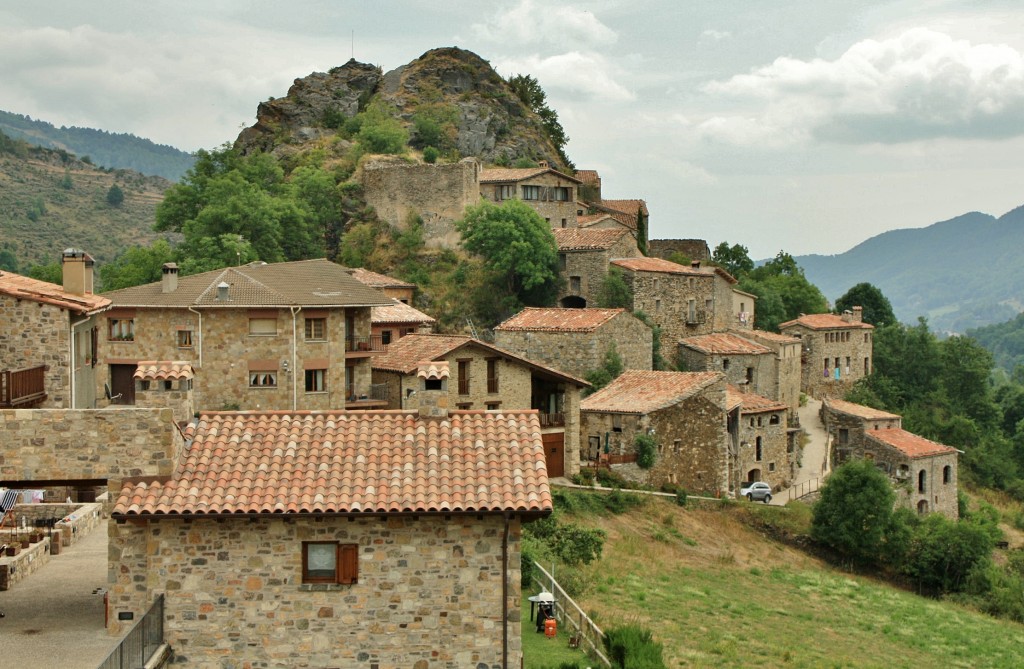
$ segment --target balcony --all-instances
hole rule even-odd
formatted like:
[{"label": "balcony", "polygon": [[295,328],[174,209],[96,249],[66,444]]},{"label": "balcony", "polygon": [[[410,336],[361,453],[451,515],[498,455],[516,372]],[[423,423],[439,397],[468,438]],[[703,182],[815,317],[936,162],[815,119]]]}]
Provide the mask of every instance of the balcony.
[{"label": "balcony", "polygon": [[541,428],[560,427],[565,427],[565,413],[539,413],[539,419]]},{"label": "balcony", "polygon": [[0,371],[0,408],[28,407],[41,402],[48,398],[45,389],[45,372],[47,368],[44,364],[39,366],[12,370]]},{"label": "balcony", "polygon": [[388,391],[387,384],[371,384],[366,392],[361,393],[352,385],[346,386],[346,394],[345,409],[373,409],[386,408],[388,405]]},{"label": "balcony", "polygon": [[346,357],[355,357],[368,356],[386,351],[386,346],[383,342],[382,335],[371,335],[362,337],[354,336],[345,337],[345,345]]}]

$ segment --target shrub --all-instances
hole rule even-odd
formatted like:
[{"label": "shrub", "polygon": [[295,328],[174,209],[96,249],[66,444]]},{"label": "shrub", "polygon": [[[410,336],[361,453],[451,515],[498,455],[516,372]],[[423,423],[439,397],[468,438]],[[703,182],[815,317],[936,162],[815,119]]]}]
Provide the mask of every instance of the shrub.
[{"label": "shrub", "polygon": [[655,642],[650,630],[639,625],[634,624],[621,626],[609,629],[605,634],[604,643],[613,669],[665,669],[662,644]]},{"label": "shrub", "polygon": [[610,469],[598,469],[597,474],[597,481],[602,486],[612,488],[621,488],[628,487],[628,482],[620,475],[616,472]]},{"label": "shrub", "polygon": [[646,434],[637,434],[634,440],[634,445],[637,452],[637,465],[643,469],[649,469],[655,465],[657,453],[657,443],[653,436]]},{"label": "shrub", "polygon": [[593,486],[595,481],[594,471],[590,469],[581,469],[579,473],[573,475],[572,482],[578,485]]},{"label": "shrub", "polygon": [[108,191],[106,195],[106,200],[109,205],[114,206],[120,206],[124,200],[124,193],[117,184],[113,184]]},{"label": "shrub", "polygon": [[431,146],[427,146],[423,151],[423,156],[424,162],[430,164],[434,164],[439,156],[439,151],[435,147]]}]

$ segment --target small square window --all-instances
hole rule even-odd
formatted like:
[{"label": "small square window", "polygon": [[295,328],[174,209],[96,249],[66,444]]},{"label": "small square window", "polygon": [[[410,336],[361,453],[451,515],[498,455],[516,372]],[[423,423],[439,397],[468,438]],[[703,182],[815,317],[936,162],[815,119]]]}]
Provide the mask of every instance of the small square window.
[{"label": "small square window", "polygon": [[260,372],[250,372],[249,375],[250,387],[256,388],[263,387],[277,387],[277,372]]},{"label": "small square window", "polygon": [[305,372],[305,392],[310,393],[315,393],[326,392],[326,369],[307,369]]},{"label": "small square window", "polygon": [[190,330],[177,330],[177,348],[193,348],[193,332]]},{"label": "small square window", "polygon": [[305,339],[310,340],[324,340],[326,331],[326,318],[305,318]]},{"label": "small square window", "polygon": [[502,402],[498,402],[487,402],[485,405],[487,410],[493,411],[495,410],[499,410]]},{"label": "small square window", "polygon": [[249,318],[249,334],[261,336],[273,336],[277,334],[277,318]]},{"label": "small square window", "polygon": [[302,542],[302,583],[321,584],[354,584],[358,582],[358,544],[341,544],[337,542]]},{"label": "small square window", "polygon": [[134,341],[134,318],[123,319],[111,318],[108,321],[108,339],[112,341]]}]

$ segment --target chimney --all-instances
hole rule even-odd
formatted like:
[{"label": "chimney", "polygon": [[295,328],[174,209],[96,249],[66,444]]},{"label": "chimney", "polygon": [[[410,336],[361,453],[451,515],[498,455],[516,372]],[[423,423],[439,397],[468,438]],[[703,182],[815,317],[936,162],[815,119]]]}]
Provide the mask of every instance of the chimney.
[{"label": "chimney", "polygon": [[425,361],[418,366],[417,375],[420,380],[420,389],[411,396],[412,406],[416,407],[420,418],[448,418],[448,395],[449,363],[445,361],[439,362]]},{"label": "chimney", "polygon": [[690,264],[692,269],[699,269],[701,266],[701,261],[699,260],[692,260]]},{"label": "chimney", "polygon": [[540,168],[549,168],[549,162],[545,160],[541,160],[537,162]]},{"label": "chimney", "polygon": [[843,321],[848,323],[853,322],[853,313],[849,310],[844,310],[841,317]]},{"label": "chimney", "polygon": [[216,301],[229,301],[229,296],[228,294],[230,285],[223,281],[217,285],[217,294]]},{"label": "chimney", "polygon": [[862,306],[853,306],[852,311],[853,321],[858,323],[862,322],[862,313],[863,311]]},{"label": "chimney", "polygon": [[62,280],[63,288],[66,292],[77,295],[93,294],[93,270],[94,262],[92,258],[82,250],[72,248],[68,248],[63,251],[62,258]]},{"label": "chimney", "polygon": [[178,281],[178,266],[174,263],[166,263],[162,265],[161,293],[171,293],[176,290]]}]

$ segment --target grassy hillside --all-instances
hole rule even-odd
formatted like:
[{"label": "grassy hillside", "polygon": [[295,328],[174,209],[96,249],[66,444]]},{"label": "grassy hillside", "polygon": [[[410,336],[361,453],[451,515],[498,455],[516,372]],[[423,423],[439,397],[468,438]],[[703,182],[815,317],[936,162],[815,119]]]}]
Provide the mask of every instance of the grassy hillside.
[{"label": "grassy hillside", "polygon": [[602,528],[609,534],[601,561],[586,568],[590,586],[580,605],[594,614],[604,628],[633,621],[648,626],[664,646],[667,667],[1003,667],[1024,666],[1024,627],[948,603],[927,599],[834,568],[796,549],[777,542],[757,530],[757,514],[807,514],[806,507],[795,511],[743,504],[713,510],[683,509],[662,500],[652,500],[645,507],[617,516],[584,515],[572,518],[582,525]]},{"label": "grassy hillside", "polygon": [[[152,231],[156,206],[170,182],[157,177],[148,177],[126,170],[106,171],[66,155],[8,140],[0,152],[0,250],[8,250],[16,256],[19,271],[31,265],[57,262],[63,249],[69,247],[81,248],[101,262],[112,260],[118,252],[133,244],[147,244],[160,236]],[[125,201],[117,207],[107,203],[107,193],[114,183],[123,191]]]}]

